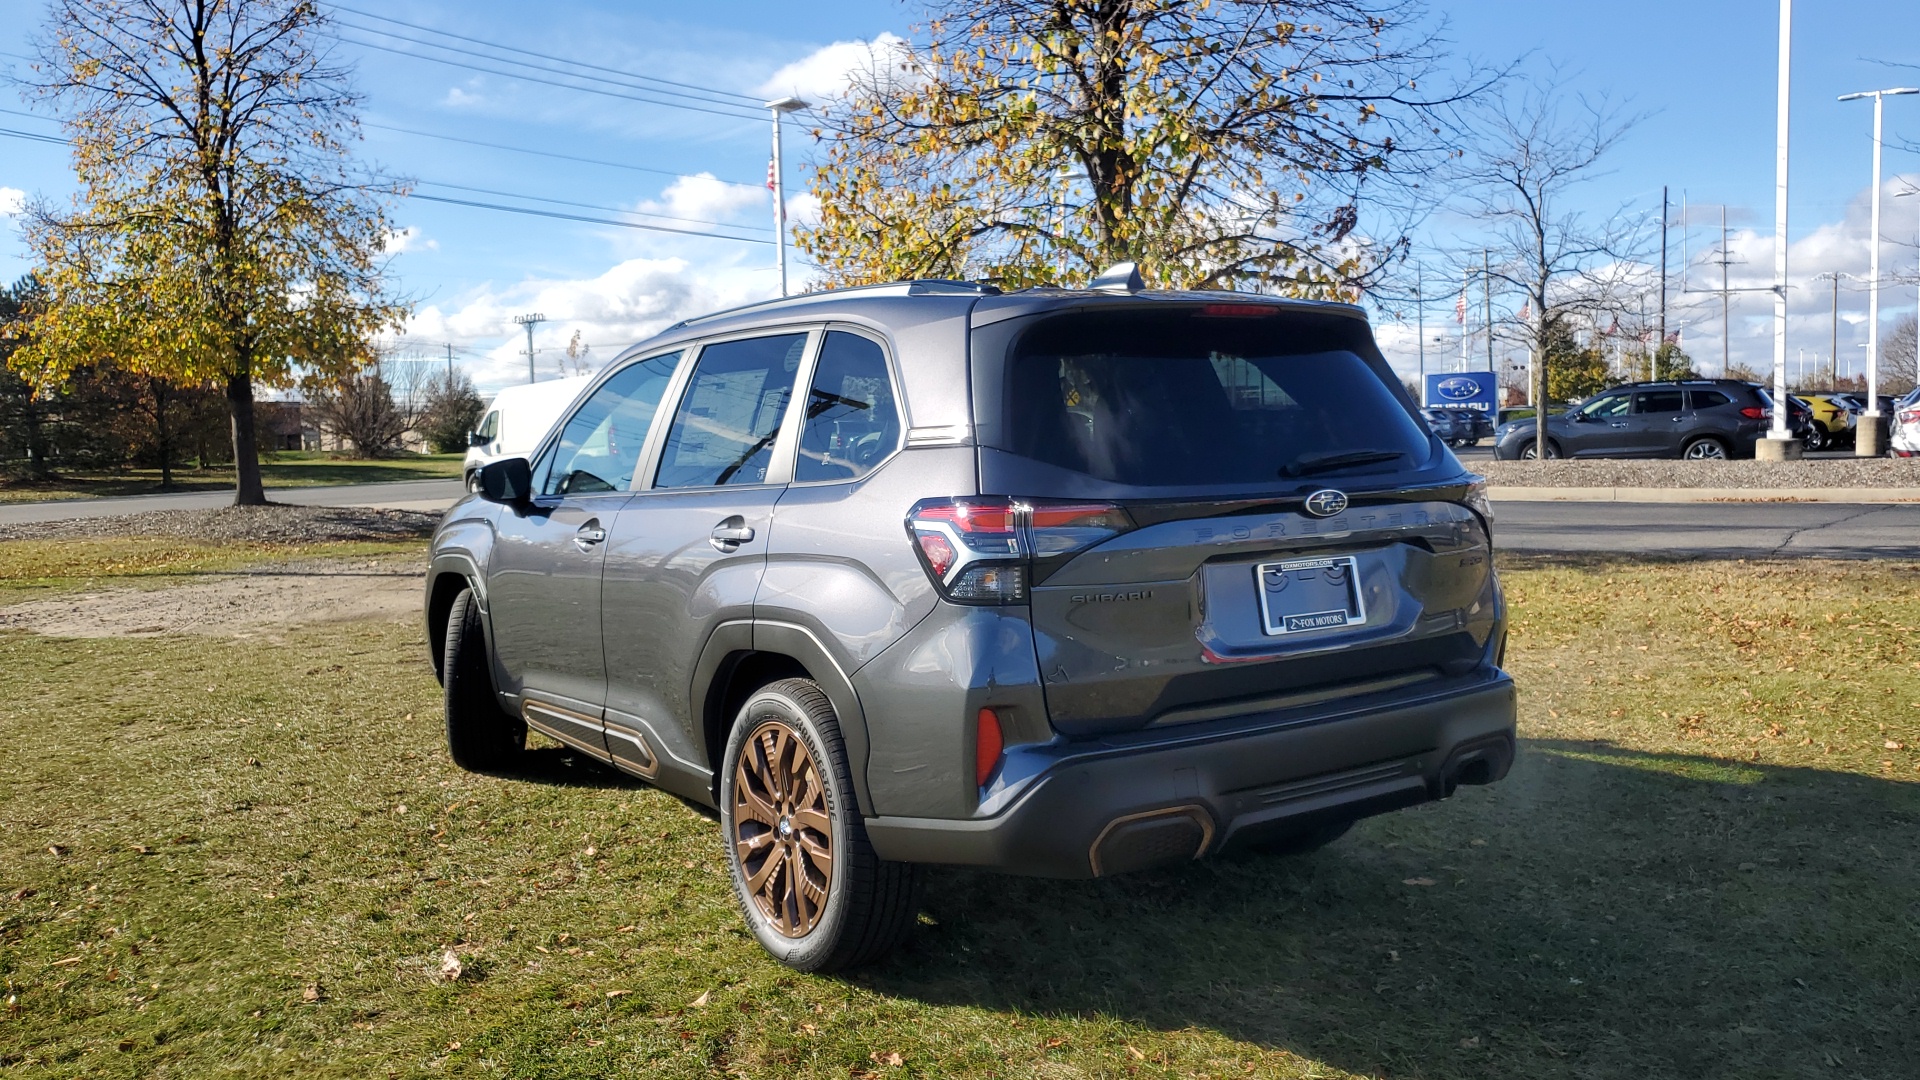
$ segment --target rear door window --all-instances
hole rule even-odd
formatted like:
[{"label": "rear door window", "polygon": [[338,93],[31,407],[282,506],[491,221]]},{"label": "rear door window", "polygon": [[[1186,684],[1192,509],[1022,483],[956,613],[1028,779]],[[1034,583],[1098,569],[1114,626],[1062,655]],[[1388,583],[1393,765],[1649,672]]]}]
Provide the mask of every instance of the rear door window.
[{"label": "rear door window", "polygon": [[1423,465],[1430,452],[1429,436],[1369,362],[1349,350],[1301,351],[1284,312],[1276,308],[1274,314],[1257,317],[1208,317],[1201,311],[1110,312],[1064,315],[1045,320],[1020,337],[1009,360],[1006,449],[1022,456],[1114,483],[1138,486],[1269,484],[1297,475],[1355,475]]},{"label": "rear door window", "polygon": [[1684,392],[1679,390],[1663,390],[1643,392],[1635,395],[1635,413],[1642,415],[1665,415],[1684,412]]},{"label": "rear door window", "polygon": [[775,441],[793,391],[798,368],[809,334],[795,333],[720,342],[703,347],[669,433],[654,486],[675,488],[765,483]]},{"label": "rear door window", "polygon": [[1689,391],[1693,410],[1697,411],[1731,404],[1732,400],[1729,396],[1721,392],[1713,390],[1696,390]]}]

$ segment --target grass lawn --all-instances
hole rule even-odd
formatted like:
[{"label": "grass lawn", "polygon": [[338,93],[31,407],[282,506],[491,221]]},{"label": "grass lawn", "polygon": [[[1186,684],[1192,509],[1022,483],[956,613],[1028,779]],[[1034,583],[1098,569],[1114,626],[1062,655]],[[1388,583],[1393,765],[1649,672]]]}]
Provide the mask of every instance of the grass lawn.
[{"label": "grass lawn", "polygon": [[1523,755],[1506,783],[1366,823],[1325,852],[1294,860],[1214,861],[1103,882],[1048,882],[948,870],[931,873],[920,934],[885,966],[844,979],[797,975],[767,960],[741,926],[723,872],[716,825],[680,803],[546,746],[514,780],[462,774],[444,756],[435,687],[411,621],[299,631],[280,644],[189,638],[72,641],[0,632],[0,732],[7,748],[0,798],[0,1077],[404,1076],[751,1077],[1913,1077],[1920,1069],[1920,687],[1920,567],[1870,564],[1508,565],[1515,620],[1510,660],[1523,689]]},{"label": "grass lawn", "polygon": [[403,541],[335,542],[294,545],[225,543],[158,537],[0,541],[0,606],[105,586],[159,588],[184,583],[196,576],[300,559],[378,555],[419,550],[419,543]]},{"label": "grass lawn", "polygon": [[[412,480],[459,478],[462,472],[463,454],[407,455],[390,459],[354,460],[319,452],[282,451],[262,454],[261,466],[265,485],[271,489]],[[160,493],[160,474],[158,469],[129,469],[117,472],[64,474],[58,479],[40,484],[21,481],[0,483],[0,503]],[[221,490],[233,488],[234,480],[231,466],[205,470],[175,468],[171,491]]]}]

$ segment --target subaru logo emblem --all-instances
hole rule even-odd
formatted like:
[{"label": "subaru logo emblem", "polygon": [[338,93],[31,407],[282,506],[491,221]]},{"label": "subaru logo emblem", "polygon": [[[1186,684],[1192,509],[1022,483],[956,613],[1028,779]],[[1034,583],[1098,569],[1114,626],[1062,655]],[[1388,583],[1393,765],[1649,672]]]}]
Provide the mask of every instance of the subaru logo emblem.
[{"label": "subaru logo emblem", "polygon": [[1311,494],[1305,501],[1305,510],[1318,517],[1332,517],[1345,511],[1349,504],[1348,496],[1339,490],[1324,489]]},{"label": "subaru logo emblem", "polygon": [[1462,401],[1472,399],[1480,393],[1479,384],[1474,380],[1461,377],[1454,377],[1439,382],[1436,388],[1441,397],[1455,401]]}]

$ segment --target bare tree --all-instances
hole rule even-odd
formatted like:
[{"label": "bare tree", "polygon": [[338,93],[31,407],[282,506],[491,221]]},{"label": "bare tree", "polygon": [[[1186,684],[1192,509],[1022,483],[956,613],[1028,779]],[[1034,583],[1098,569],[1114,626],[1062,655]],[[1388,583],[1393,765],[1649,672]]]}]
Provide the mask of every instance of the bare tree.
[{"label": "bare tree", "polygon": [[1570,340],[1573,326],[1617,309],[1640,269],[1635,260],[1645,227],[1622,210],[1597,220],[1570,206],[1575,188],[1601,175],[1604,159],[1641,117],[1624,113],[1604,101],[1566,100],[1550,85],[1538,85],[1480,107],[1483,147],[1463,158],[1458,179],[1467,214],[1484,225],[1489,277],[1525,294],[1530,317],[1521,329],[1534,360],[1531,397],[1542,408],[1548,400],[1548,369],[1557,341]]},{"label": "bare tree", "polygon": [[390,456],[403,450],[406,435],[413,430],[427,410],[431,397],[425,364],[387,361],[329,382],[308,385],[308,404],[322,433],[346,445],[354,456],[366,458]]}]

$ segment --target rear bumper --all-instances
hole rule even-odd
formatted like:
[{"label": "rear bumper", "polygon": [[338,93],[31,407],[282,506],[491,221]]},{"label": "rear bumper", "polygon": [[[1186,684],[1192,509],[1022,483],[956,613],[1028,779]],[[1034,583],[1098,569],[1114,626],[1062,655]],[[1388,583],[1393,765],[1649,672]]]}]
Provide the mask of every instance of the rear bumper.
[{"label": "rear bumper", "polygon": [[866,821],[866,831],[879,856],[890,860],[979,866],[1039,876],[1078,878],[1107,875],[1206,855],[1242,841],[1395,810],[1449,796],[1456,784],[1491,783],[1505,776],[1514,757],[1515,693],[1510,678],[1490,669],[1480,677],[1450,681],[1447,689],[1388,706],[1313,717],[1241,717],[1233,721],[1018,749],[1004,770],[1029,775],[1011,803],[989,817],[959,820],[881,816]]}]

